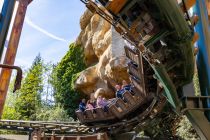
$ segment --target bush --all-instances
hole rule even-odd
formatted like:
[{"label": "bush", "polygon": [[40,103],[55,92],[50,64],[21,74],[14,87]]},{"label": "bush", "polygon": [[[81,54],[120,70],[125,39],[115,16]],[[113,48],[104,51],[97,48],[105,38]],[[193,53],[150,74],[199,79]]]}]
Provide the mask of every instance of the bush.
[{"label": "bush", "polygon": [[57,106],[52,106],[54,107],[48,106],[41,108],[35,113],[37,113],[36,117],[37,115],[37,121],[50,121],[63,122],[67,121],[71,122],[74,120],[68,116],[67,113],[59,103]]}]

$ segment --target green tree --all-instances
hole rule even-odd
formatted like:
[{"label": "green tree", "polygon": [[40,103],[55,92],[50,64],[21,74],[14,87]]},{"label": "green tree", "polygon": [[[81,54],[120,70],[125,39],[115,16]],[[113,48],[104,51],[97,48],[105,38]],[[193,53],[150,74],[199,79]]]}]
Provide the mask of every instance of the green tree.
[{"label": "green tree", "polygon": [[54,104],[54,97],[53,93],[54,95],[53,87],[51,83],[52,83],[52,72],[55,67],[54,68],[54,64],[50,63],[45,63],[47,64],[44,64],[43,83],[44,81],[42,96],[42,104],[43,108],[45,106],[50,106]]},{"label": "green tree", "polygon": [[67,53],[58,64],[55,68],[52,75],[52,82],[54,89],[54,95],[56,102],[61,104],[67,112],[69,116],[75,118],[75,114],[74,112],[77,107],[78,109],[78,104],[80,100],[80,98],[82,98],[80,93],[74,89],[74,83],[78,76],[78,73],[85,69],[84,56],[83,50],[81,47],[74,44],[72,44],[69,46],[69,50]]},{"label": "green tree", "polygon": [[9,120],[15,120],[20,117],[20,113],[16,111],[14,107],[15,107],[15,105],[17,97],[17,93],[13,93],[14,84],[15,80],[14,76],[9,86],[9,89],[7,94],[7,98],[5,103],[4,110],[2,115],[2,119]]},{"label": "green tree", "polygon": [[19,91],[18,96],[16,103],[15,108],[20,114],[21,117],[18,119],[22,119],[26,120],[30,119],[31,120],[35,120],[36,118],[36,112],[37,108],[41,107],[41,94],[43,90],[43,79],[42,79],[44,67],[42,57],[41,59],[40,53],[35,59],[31,67],[28,71],[23,81],[22,87]]}]

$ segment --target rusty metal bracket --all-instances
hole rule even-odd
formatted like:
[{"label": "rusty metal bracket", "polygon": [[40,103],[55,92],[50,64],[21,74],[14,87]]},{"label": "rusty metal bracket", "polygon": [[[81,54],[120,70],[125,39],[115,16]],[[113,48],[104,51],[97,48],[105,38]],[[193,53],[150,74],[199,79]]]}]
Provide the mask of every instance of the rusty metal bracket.
[{"label": "rusty metal bracket", "polygon": [[13,69],[17,70],[16,80],[15,81],[14,88],[13,92],[14,92],[19,89],[21,88],[22,74],[23,73],[21,68],[17,66],[8,65],[4,64],[0,64],[1,69],[2,68],[9,69]]}]

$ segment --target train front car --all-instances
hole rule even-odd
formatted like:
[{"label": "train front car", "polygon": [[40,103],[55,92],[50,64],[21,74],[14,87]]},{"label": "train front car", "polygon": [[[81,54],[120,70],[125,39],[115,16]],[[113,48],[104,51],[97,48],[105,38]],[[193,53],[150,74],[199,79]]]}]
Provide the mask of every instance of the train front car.
[{"label": "train front car", "polygon": [[[141,61],[142,67],[140,64],[134,69],[135,65],[129,64],[129,69],[137,70],[140,74],[140,78],[136,77],[137,74],[131,72],[131,80],[136,90],[142,93],[140,90],[144,89],[142,94],[140,96],[145,98],[150,104],[154,103],[150,99],[157,99],[157,103],[153,106],[158,106],[158,101],[163,102],[161,99],[163,94],[166,95],[169,102],[173,108],[180,112],[180,99],[182,96],[182,90],[183,86],[191,82],[194,72],[194,61],[193,44],[192,42],[194,33],[190,23],[189,15],[185,12],[190,8],[186,7],[185,3],[179,3],[175,0],[82,0],[91,11],[97,13],[115,27],[116,31],[120,33],[124,39],[126,39],[131,45],[135,46],[135,50],[141,52],[138,55]],[[139,85],[137,84],[138,79],[143,79],[139,83]],[[129,53],[125,54],[129,57]],[[132,62],[132,57],[130,57],[130,58]],[[162,109],[156,109],[160,111]]]}]

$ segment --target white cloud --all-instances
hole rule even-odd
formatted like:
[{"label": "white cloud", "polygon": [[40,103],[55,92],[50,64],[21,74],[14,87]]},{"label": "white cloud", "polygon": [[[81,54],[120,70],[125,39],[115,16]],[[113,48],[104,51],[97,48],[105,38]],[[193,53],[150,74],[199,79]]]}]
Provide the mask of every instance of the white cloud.
[{"label": "white cloud", "polygon": [[35,24],[27,17],[26,16],[25,21],[26,23],[33,28],[38,31],[53,39],[64,42],[68,42],[68,41],[51,33],[50,33],[44,29]]}]

